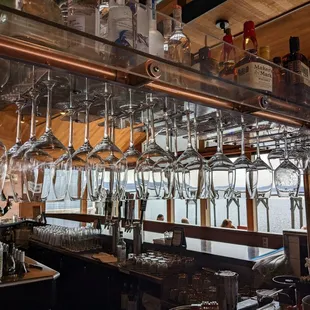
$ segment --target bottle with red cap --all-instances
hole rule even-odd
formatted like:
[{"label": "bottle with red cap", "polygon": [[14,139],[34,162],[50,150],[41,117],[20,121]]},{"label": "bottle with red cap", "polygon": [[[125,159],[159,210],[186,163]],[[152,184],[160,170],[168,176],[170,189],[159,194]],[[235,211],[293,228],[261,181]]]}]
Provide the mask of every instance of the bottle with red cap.
[{"label": "bottle with red cap", "polygon": [[222,51],[222,63],[223,63],[221,71],[219,72],[219,76],[225,79],[229,80],[234,81],[235,77],[235,62],[236,54],[235,49],[233,46],[233,37],[231,33],[231,30],[232,29],[228,28],[225,30],[225,34],[223,38],[224,44]]},{"label": "bottle with red cap", "polygon": [[[268,93],[272,92],[273,88],[273,70],[272,66],[268,62],[261,59],[257,57],[258,45],[256,35],[254,21],[246,21],[244,24],[243,45],[243,49],[247,51],[244,57],[237,63],[235,68],[236,78],[237,83],[247,86],[247,87],[255,89]],[[247,92],[244,92],[243,95],[246,96]]]}]

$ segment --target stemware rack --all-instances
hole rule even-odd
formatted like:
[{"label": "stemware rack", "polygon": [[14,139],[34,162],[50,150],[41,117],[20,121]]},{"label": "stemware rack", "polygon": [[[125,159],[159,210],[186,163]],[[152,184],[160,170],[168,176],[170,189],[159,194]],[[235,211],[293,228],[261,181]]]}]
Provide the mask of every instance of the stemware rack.
[{"label": "stemware rack", "polygon": [[[59,116],[61,112],[67,112],[68,90],[63,84],[68,74],[76,75],[76,84],[88,77],[90,81],[90,89],[97,89],[107,82],[111,85],[113,96],[114,114],[117,120],[117,124],[121,129],[126,122],[120,121],[129,118],[126,109],[128,102],[128,88],[132,89],[137,111],[145,108],[144,103],[145,95],[151,93],[158,102],[155,106],[155,123],[159,132],[164,125],[163,103],[166,98],[173,103],[178,103],[178,109],[168,111],[169,118],[176,118],[180,136],[187,136],[186,123],[183,116],[184,102],[190,102],[190,108],[193,112],[197,103],[197,131],[198,139],[208,141],[208,145],[212,146],[216,136],[215,113],[216,109],[223,110],[224,144],[238,145],[240,133],[240,112],[244,115],[247,128],[246,145],[252,147],[256,145],[257,119],[262,148],[274,148],[274,135],[278,134],[281,124],[288,125],[289,139],[302,138],[307,140],[309,136],[310,102],[297,102],[286,97],[249,88],[196,69],[129,48],[117,45],[104,39],[4,6],[0,5],[1,22],[0,27],[0,57],[11,60],[11,75],[7,84],[1,87],[1,109],[5,111],[8,105],[14,103],[16,98],[15,90],[20,81],[16,81],[19,63],[36,67],[37,84],[50,68],[60,81],[53,101],[53,114]],[[306,209],[310,211],[310,176],[305,172],[304,176]],[[97,119],[104,116],[99,103],[91,109],[91,119]],[[141,124],[143,120],[140,113],[135,113],[135,122]],[[39,103],[39,111],[46,105],[44,95]],[[106,46],[104,55],[98,53],[98,46]],[[238,56],[242,57],[246,52],[235,47]],[[23,108],[23,114],[29,114],[29,105]],[[28,84],[24,82],[22,89],[26,93]],[[216,48],[223,46],[223,42],[219,40]],[[308,212],[307,221],[310,227],[310,212]],[[286,74],[295,75],[297,74],[286,70]],[[69,119],[62,116],[64,121]],[[277,66],[270,63],[273,68]]]}]

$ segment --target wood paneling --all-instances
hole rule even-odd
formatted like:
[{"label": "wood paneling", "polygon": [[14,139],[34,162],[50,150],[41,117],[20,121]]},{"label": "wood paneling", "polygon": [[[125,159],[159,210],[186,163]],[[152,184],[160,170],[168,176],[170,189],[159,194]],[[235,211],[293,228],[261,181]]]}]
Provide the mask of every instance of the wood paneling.
[{"label": "wood paneling", "polygon": [[219,39],[223,38],[223,31],[215,27],[215,22],[219,19],[228,19],[232,30],[232,34],[237,36],[234,43],[237,47],[242,47],[242,39],[243,23],[247,20],[253,20],[257,27],[257,34],[259,46],[270,45],[272,50],[272,56],[277,55],[285,55],[288,51],[288,39],[290,35],[300,36],[302,44],[301,43],[302,50],[309,53],[310,49],[308,24],[309,6],[304,7],[289,14],[267,23],[265,23],[310,1],[303,0],[295,0],[291,1],[283,0],[254,0],[250,1],[240,0],[227,0],[227,1],[189,23],[185,27],[185,31],[192,41],[192,52],[196,52],[200,47],[204,46],[204,34],[208,34],[208,45],[213,46],[219,43]]}]

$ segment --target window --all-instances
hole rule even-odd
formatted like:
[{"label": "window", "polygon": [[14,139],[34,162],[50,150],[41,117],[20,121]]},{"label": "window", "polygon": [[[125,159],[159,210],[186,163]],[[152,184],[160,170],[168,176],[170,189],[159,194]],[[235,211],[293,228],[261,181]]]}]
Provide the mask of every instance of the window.
[{"label": "window", "polygon": [[201,221],[200,220],[200,200],[192,201],[194,200],[184,200],[176,199],[174,203],[175,217],[175,223],[181,223],[183,218],[187,218],[189,222],[189,224],[194,225],[200,225]]},{"label": "window", "polygon": [[147,220],[151,220],[156,221],[157,219],[158,214],[163,214],[164,216],[164,221],[167,221],[167,202],[168,201],[160,199],[162,200],[149,200],[148,199],[146,208],[145,217],[143,217]]}]

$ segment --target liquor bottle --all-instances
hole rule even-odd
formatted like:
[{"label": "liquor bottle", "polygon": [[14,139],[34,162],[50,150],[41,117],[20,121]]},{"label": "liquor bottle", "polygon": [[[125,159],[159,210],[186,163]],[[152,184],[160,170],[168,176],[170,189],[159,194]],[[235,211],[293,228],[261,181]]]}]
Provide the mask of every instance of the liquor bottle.
[{"label": "liquor bottle", "polygon": [[[257,56],[258,45],[256,37],[255,26],[253,21],[248,21],[244,23],[243,49],[247,51],[246,55],[235,65],[236,71],[236,79],[238,83],[246,86],[251,88],[260,90],[264,92],[272,92],[273,86],[272,84],[273,80],[272,70],[272,66],[263,61],[259,58]],[[247,91],[243,91],[241,94],[246,97],[249,93]]]},{"label": "liquor bottle", "polygon": [[163,43],[164,57],[165,59],[169,59],[169,51],[168,46],[169,40],[172,34],[172,20],[170,19],[164,19],[163,22],[163,27],[164,45]]},{"label": "liquor bottle", "polygon": [[[97,32],[99,37],[102,38],[107,39],[108,33],[108,26],[109,6],[109,2],[105,0],[100,0],[98,8],[98,15],[99,13],[98,21],[98,28]],[[109,49],[109,47],[105,44],[99,43],[101,42],[96,42],[96,52],[102,56],[103,60],[108,59]]]},{"label": "liquor bottle", "polygon": [[290,94],[289,96],[291,100],[295,100],[299,103],[309,103],[309,88],[310,84],[309,65],[307,58],[300,52],[300,44],[299,37],[290,37],[289,43],[290,47],[290,53],[286,55],[282,58],[283,67],[289,69],[297,74],[287,74],[287,82],[289,86]]},{"label": "liquor bottle", "polygon": [[182,27],[182,7],[178,5],[175,5],[173,11],[173,16],[175,20],[174,23],[174,31],[169,40],[168,45],[169,59],[175,62],[185,65],[191,66],[191,44],[189,39],[184,33]]},{"label": "liquor bottle", "polygon": [[121,310],[127,310],[128,302],[128,297],[127,284],[128,283],[124,282],[123,288],[121,292]]},{"label": "liquor bottle", "polygon": [[136,33],[135,37],[134,48],[143,52],[148,53],[149,51],[149,23],[148,14],[147,1],[145,0],[139,0],[137,4],[136,5],[136,14],[134,15],[136,19]]},{"label": "liquor bottle", "polygon": [[68,0],[68,26],[78,30],[84,32],[94,35],[98,34],[97,33],[98,13],[97,0]]},{"label": "liquor bottle", "polygon": [[156,56],[163,57],[164,57],[164,38],[162,34],[157,30],[156,11],[156,4],[155,0],[150,0],[148,1],[149,21],[149,53]]},{"label": "liquor bottle", "polygon": [[282,69],[282,58],[278,56],[273,58],[273,62],[277,65],[273,67],[273,93],[277,96],[281,98],[286,98],[287,89],[286,84],[286,75],[287,71]]},{"label": "liquor bottle", "polygon": [[15,261],[13,257],[13,243],[10,243],[8,247],[8,252],[6,262],[6,271],[8,276],[14,275],[15,273]]},{"label": "liquor bottle", "polygon": [[232,29],[228,28],[225,30],[225,34],[226,33],[223,38],[224,44],[222,52],[222,56],[223,66],[220,72],[219,71],[219,76],[227,80],[234,81],[235,79],[235,60],[236,56],[235,54],[235,50],[233,46],[233,38],[231,34],[231,30]]},{"label": "liquor bottle", "polygon": [[117,245],[117,261],[120,263],[125,261],[126,259],[126,244],[123,238],[123,233],[121,230],[119,237],[119,239]]},{"label": "liquor bottle", "polygon": [[133,47],[133,18],[131,8],[125,5],[125,0],[110,0],[109,3],[108,29],[108,40],[116,43],[120,45],[126,46]]},{"label": "liquor bottle", "polygon": [[0,243],[0,279],[2,278],[3,274],[3,245],[1,241]]}]

